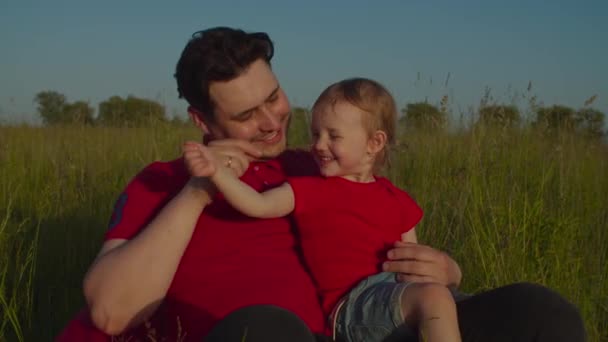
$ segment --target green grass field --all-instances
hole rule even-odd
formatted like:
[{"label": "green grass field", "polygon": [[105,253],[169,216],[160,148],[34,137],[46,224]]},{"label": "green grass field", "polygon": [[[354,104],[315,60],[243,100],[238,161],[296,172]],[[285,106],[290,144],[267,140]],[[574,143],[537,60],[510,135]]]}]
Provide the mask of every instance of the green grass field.
[{"label": "green grass field", "polygon": [[[608,341],[608,147],[595,143],[586,142],[573,136],[543,137],[533,132],[478,129],[459,133],[409,134],[401,136],[402,143],[393,155],[389,176],[416,198],[425,211],[425,218],[419,228],[420,241],[449,251],[461,265],[464,275],[462,288],[467,291],[476,291],[518,281],[537,282],[555,289],[577,305],[582,312],[591,341]],[[200,138],[194,129],[158,126],[149,128],[55,127],[46,128],[0,127],[0,316],[0,341],[50,341],[83,304],[81,284],[84,273],[98,250],[115,199],[123,187],[136,172],[151,161],[172,159],[178,156],[181,141]]]}]

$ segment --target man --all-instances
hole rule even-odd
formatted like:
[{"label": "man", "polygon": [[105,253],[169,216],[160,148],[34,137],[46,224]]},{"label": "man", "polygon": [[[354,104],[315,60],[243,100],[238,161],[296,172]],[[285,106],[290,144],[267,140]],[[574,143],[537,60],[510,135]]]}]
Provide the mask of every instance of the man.
[{"label": "man", "polygon": [[[261,220],[244,217],[226,204],[205,179],[190,179],[182,159],[166,163],[153,163],[133,179],[119,199],[101,251],[85,277],[84,292],[89,307],[58,338],[65,341],[121,334],[125,338],[142,338],[151,334],[158,340],[200,340],[207,335],[208,340],[269,341],[275,340],[310,341],[313,333],[319,335],[326,333],[326,318],[322,315],[312,281],[302,265],[296,248],[297,242],[287,218]],[[266,34],[219,27],[196,33],[185,48],[177,65],[176,76],[180,96],[188,100],[190,117],[203,134],[213,153],[251,186],[261,191],[283,183],[286,177],[315,173],[315,168],[305,153],[286,152],[286,133],[290,110],[288,100],[270,66],[274,51],[272,42]],[[543,287],[529,284],[515,284],[458,301],[459,324],[464,341],[575,341],[585,339],[582,323],[576,309],[556,294]],[[435,282],[454,288],[460,284],[461,274],[458,264],[446,254],[427,246],[396,242],[395,248],[389,251],[385,271],[395,272],[399,280]]]}]

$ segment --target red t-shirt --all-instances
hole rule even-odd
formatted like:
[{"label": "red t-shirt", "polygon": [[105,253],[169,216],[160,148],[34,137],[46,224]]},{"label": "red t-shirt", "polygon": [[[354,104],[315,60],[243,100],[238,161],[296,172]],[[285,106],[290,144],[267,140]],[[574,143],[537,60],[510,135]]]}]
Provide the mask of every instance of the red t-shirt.
[{"label": "red t-shirt", "polygon": [[[218,194],[200,217],[189,244],[184,253],[165,299],[151,320],[157,336],[171,340],[176,338],[179,323],[182,335],[186,334],[186,340],[200,341],[218,321],[234,310],[254,304],[270,304],[285,308],[296,314],[316,333],[324,332],[325,321],[312,280],[304,268],[296,249],[296,241],[289,218],[257,219],[246,217],[235,210]],[[162,207],[181,190],[189,178],[182,159],[167,162],[156,162],[147,167],[131,181],[117,202],[105,239],[131,239],[152,220]],[[252,163],[241,179],[258,191],[264,191],[284,183],[287,175],[294,176],[315,174],[316,166],[308,153],[285,152],[278,160]],[[90,321],[82,312],[78,319],[72,322],[60,337],[60,341],[79,341],[94,335]],[[139,331],[130,333],[136,336],[146,336]]]},{"label": "red t-shirt", "polygon": [[392,247],[395,241],[401,240],[401,234],[410,230],[419,222],[422,216],[422,210],[408,194],[395,186],[385,178],[377,177],[375,182],[367,183],[354,182],[338,177],[301,177],[288,179],[294,191],[295,205],[294,214],[299,233],[304,258],[317,286],[325,315],[329,315],[337,302],[341,298],[361,280],[380,271],[388,249]]}]

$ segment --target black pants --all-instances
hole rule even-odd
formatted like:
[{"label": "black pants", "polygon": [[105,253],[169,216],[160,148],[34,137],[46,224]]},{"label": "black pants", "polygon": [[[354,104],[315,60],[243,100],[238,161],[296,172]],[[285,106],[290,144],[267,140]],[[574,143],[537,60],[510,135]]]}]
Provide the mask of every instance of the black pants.
[{"label": "black pants", "polygon": [[[519,283],[502,287],[478,294],[457,303],[459,325],[463,341],[470,342],[476,341],[493,342],[572,342],[585,341],[584,325],[577,309],[557,293],[545,287],[528,283]],[[319,336],[314,336],[306,326],[295,314],[275,306],[252,306],[234,312],[219,323],[205,340],[209,342],[223,341],[230,342],[244,341],[253,342],[308,342],[330,340]]]}]

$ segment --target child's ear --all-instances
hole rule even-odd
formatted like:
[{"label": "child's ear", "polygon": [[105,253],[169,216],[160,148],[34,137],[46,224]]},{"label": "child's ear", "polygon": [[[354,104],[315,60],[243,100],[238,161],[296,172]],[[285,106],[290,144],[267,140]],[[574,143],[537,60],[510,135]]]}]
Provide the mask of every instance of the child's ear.
[{"label": "child's ear", "polygon": [[374,155],[383,150],[387,142],[387,135],[384,131],[380,130],[378,130],[373,133],[368,142],[368,153],[370,154],[374,154]]}]

